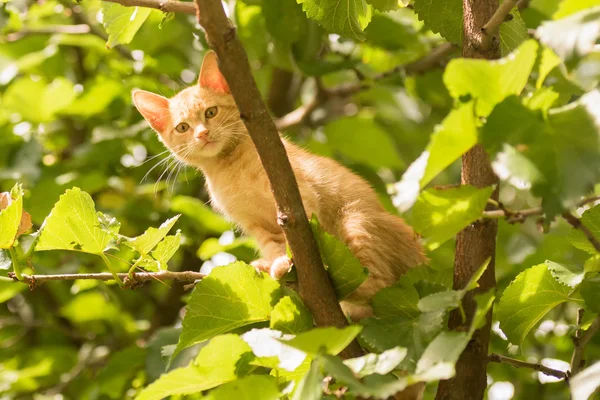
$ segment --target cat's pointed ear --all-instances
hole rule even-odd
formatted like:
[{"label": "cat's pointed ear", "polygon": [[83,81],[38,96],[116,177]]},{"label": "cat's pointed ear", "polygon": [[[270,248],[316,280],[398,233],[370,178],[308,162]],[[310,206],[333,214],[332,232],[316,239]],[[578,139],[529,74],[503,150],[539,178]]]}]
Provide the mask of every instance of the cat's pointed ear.
[{"label": "cat's pointed ear", "polygon": [[133,102],[138,110],[151,126],[155,130],[160,133],[164,132],[170,119],[169,104],[169,100],[162,96],[143,90],[134,90],[132,93]]},{"label": "cat's pointed ear", "polygon": [[201,88],[209,88],[217,92],[230,93],[229,87],[224,77],[221,73],[218,67],[218,61],[216,53],[211,50],[206,53],[203,61],[198,82]]}]

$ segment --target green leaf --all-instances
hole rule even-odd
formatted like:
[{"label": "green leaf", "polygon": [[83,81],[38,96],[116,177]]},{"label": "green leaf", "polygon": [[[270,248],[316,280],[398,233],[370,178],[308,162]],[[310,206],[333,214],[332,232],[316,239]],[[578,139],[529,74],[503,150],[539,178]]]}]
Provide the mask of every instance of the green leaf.
[{"label": "green leaf", "polygon": [[109,36],[106,45],[109,49],[119,44],[129,44],[135,35],[152,11],[150,8],[140,7],[125,7],[115,3],[104,2],[101,7],[103,16],[102,21],[104,27]]},{"label": "green leaf", "polygon": [[415,52],[420,50],[421,43],[418,37],[417,32],[411,19],[402,18],[396,13],[385,14],[375,13],[370,24],[365,30],[366,37],[368,43],[381,48],[392,51],[402,50],[407,51],[414,49]]},{"label": "green leaf", "polygon": [[324,370],[338,382],[347,386],[350,392],[358,395],[364,398],[386,399],[404,388],[409,384],[407,378],[398,378],[390,376],[372,375],[366,378],[361,382],[355,377],[352,370],[347,366],[337,357],[326,355],[318,357],[322,362]]},{"label": "green leaf", "polygon": [[257,399],[266,400],[278,400],[281,396],[277,385],[277,381],[275,377],[264,375],[251,375],[241,379],[225,384],[214,390],[205,398],[208,400],[253,400]]},{"label": "green leaf", "polygon": [[487,292],[482,294],[475,295],[474,298],[476,302],[476,308],[469,333],[469,336],[472,336],[475,330],[480,329],[487,321],[487,314],[493,305],[495,298],[495,289],[491,289]]},{"label": "green leaf", "polygon": [[418,362],[416,372],[419,377],[425,381],[447,379],[453,377],[455,373],[454,367],[458,359],[470,340],[470,336],[463,332],[441,332],[429,345]]},{"label": "green leaf", "polygon": [[283,296],[272,310],[270,324],[270,328],[291,334],[297,334],[309,330],[313,327],[313,321],[312,316],[308,310],[304,305],[298,295]]},{"label": "green leaf", "polygon": [[481,217],[490,196],[495,188],[491,187],[480,189],[467,185],[445,190],[430,189],[422,192],[413,208],[411,218],[413,228],[425,238],[426,247],[432,251],[467,226]]},{"label": "green leaf", "polygon": [[570,288],[556,281],[545,264],[539,264],[528,269],[519,274],[515,280],[506,288],[500,300],[497,313],[501,328],[511,342],[522,347],[526,336],[533,327],[552,309],[558,305],[571,300],[569,296]]},{"label": "green leaf", "polygon": [[282,343],[302,351],[310,355],[316,355],[325,353],[336,355],[348,346],[361,331],[362,327],[358,325],[354,325],[339,329],[334,327],[320,328],[316,328],[300,334],[293,338],[288,340],[281,340]]},{"label": "green leaf", "polygon": [[116,98],[123,93],[123,87],[119,82],[105,79],[99,79],[88,88],[87,86],[82,96],[75,99],[72,104],[60,111],[61,114],[67,114],[82,117],[89,117],[103,112],[112,102]]},{"label": "green leaf", "polygon": [[[582,224],[592,232],[596,238],[600,238],[600,204],[585,211],[582,215],[581,220]],[[569,242],[575,247],[585,251],[592,255],[596,255],[597,251],[580,229],[571,228],[568,238]]]},{"label": "green leaf", "polygon": [[460,105],[449,113],[441,124],[436,127],[425,150],[417,160],[413,162],[404,174],[400,182],[394,185],[396,194],[393,198],[394,205],[402,211],[406,211],[412,207],[419,195],[420,191],[440,173],[458,159],[467,151],[477,143],[477,121],[475,116],[473,102]]},{"label": "green leaf", "polygon": [[574,288],[580,284],[583,281],[585,272],[584,271],[583,266],[579,265],[569,264],[561,264],[546,260],[545,264],[547,265],[549,270],[554,278],[559,282],[570,287]]},{"label": "green leaf", "polygon": [[370,353],[361,357],[344,360],[344,364],[350,368],[358,377],[364,377],[368,375],[375,374],[385,375],[394,370],[406,356],[407,352],[407,348],[396,347],[377,354]]},{"label": "green leaf", "polygon": [[135,400],[159,400],[171,395],[197,393],[237,379],[242,374],[240,362],[247,353],[252,352],[248,344],[236,335],[228,334],[214,337],[207,345],[202,348],[193,363],[187,367],[176,369],[162,375],[154,382],[147,387],[137,396]]},{"label": "green leaf", "polygon": [[219,234],[231,229],[232,225],[219,215],[214,212],[206,205],[198,199],[193,197],[179,195],[173,198],[171,202],[171,210],[182,214],[193,221],[200,229],[204,229],[210,232]]},{"label": "green leaf", "polygon": [[[339,119],[325,126],[325,132],[329,144],[338,151],[355,161],[377,169],[384,167],[397,168],[402,167],[402,163],[393,143],[390,137],[377,123],[373,118],[358,116]],[[372,157],[371,154],[377,154],[377,157]]]},{"label": "green leaf", "polygon": [[394,287],[381,288],[375,295],[372,300],[373,309],[376,315],[383,318],[397,316],[404,316],[410,318],[414,318],[419,312],[417,305],[419,301],[419,295],[414,286],[400,287]]},{"label": "green leaf", "polygon": [[313,233],[318,243],[322,258],[326,266],[338,299],[342,300],[356,290],[368,277],[368,270],[361,265],[359,261],[352,253],[348,247],[335,237],[324,231],[320,225],[314,214],[310,222]]},{"label": "green leaf", "polygon": [[414,9],[420,20],[422,20],[427,28],[434,32],[439,34],[452,43],[458,45],[462,45],[462,38],[463,30],[462,26],[463,14],[463,6],[461,0],[414,0]]},{"label": "green leaf", "polygon": [[394,10],[398,8],[398,1],[396,0],[366,0],[369,4],[379,11],[383,12],[390,11]]},{"label": "green leaf", "polygon": [[151,257],[145,256],[139,265],[140,267],[152,271],[163,271],[168,269],[168,262],[174,255],[179,248],[181,241],[181,234],[179,231],[174,235],[168,235],[159,243],[151,253]]},{"label": "green leaf", "polygon": [[538,77],[536,81],[536,88],[541,88],[545,80],[552,70],[561,63],[561,59],[549,47],[543,46],[542,52],[539,64],[539,68]]},{"label": "green leaf", "polygon": [[511,12],[512,20],[502,23],[500,27],[499,37],[500,35],[501,56],[506,56],[516,49],[520,45],[529,38],[527,27],[518,10],[515,7]]},{"label": "green leaf", "polygon": [[457,99],[464,96],[470,96],[476,100],[476,110],[478,115],[485,116],[489,115],[495,105],[499,103],[505,98],[513,94],[518,95],[524,88],[536,60],[538,45],[534,40],[527,40],[508,56],[502,59],[492,61],[461,58],[450,60],[444,74],[444,81],[452,97]]},{"label": "green leaf", "polygon": [[570,385],[572,399],[577,400],[583,400],[592,399],[594,394],[600,386],[600,362],[596,362],[573,377],[569,381],[569,387]]},{"label": "green leaf", "polygon": [[266,28],[275,40],[288,44],[296,42],[302,39],[306,35],[308,22],[301,6],[294,0],[264,0],[262,11],[265,18]]},{"label": "green leaf", "polygon": [[113,230],[103,229],[101,225],[101,215],[95,209],[94,203],[90,195],[75,187],[66,191],[60,198],[42,225],[40,237],[35,249],[36,251],[57,250],[66,250],[79,251],[98,255],[111,248],[118,230],[118,226],[113,226]]},{"label": "green leaf", "polygon": [[406,357],[401,364],[405,369],[414,370],[415,364],[425,349],[428,343],[443,329],[444,313],[438,312],[431,313],[421,313],[413,317],[398,316],[394,317],[376,318],[368,318],[360,321],[363,327],[360,338],[372,349],[379,351],[384,351],[396,347],[400,347],[407,348],[408,352]]},{"label": "green leaf", "polygon": [[186,307],[186,314],[182,323],[183,329],[173,357],[180,351],[185,348],[208,339],[214,336],[252,323],[269,320],[273,304],[279,299],[280,293],[279,284],[265,273],[259,273],[252,267],[241,262],[237,262],[230,265],[213,269],[211,273],[196,285]]},{"label": "green leaf", "polygon": [[586,9],[591,8],[595,6],[600,6],[600,0],[563,0],[558,4],[558,9],[552,16],[553,19],[557,20]]},{"label": "green leaf", "polygon": [[586,310],[592,311],[594,313],[600,313],[600,275],[596,275],[585,279],[581,284],[579,288],[581,295],[585,302],[586,306]]},{"label": "green leaf", "polygon": [[51,83],[47,83],[43,80],[33,80],[29,78],[22,78],[15,81],[7,88],[3,98],[3,108],[20,114],[24,119],[33,123],[51,122],[55,117],[56,113],[69,106],[75,97],[75,93],[71,82],[64,78],[56,78]]},{"label": "green leaf", "polygon": [[253,238],[245,237],[235,238],[231,243],[225,244],[220,244],[220,240],[216,238],[209,238],[203,241],[197,252],[198,257],[204,260],[210,259],[218,253],[223,252],[229,253],[235,256],[238,260],[242,261],[249,262],[255,259],[258,251],[258,248],[256,242]]},{"label": "green leaf", "polygon": [[161,400],[172,395],[179,395],[197,393],[203,390],[210,388],[210,382],[205,382],[205,376],[195,367],[191,365],[186,367],[175,369],[161,376],[155,381],[141,391],[136,398],[136,400]]},{"label": "green leaf", "polygon": [[593,51],[596,42],[600,36],[600,6],[596,6],[576,13],[557,21],[545,21],[536,31],[536,35],[542,43],[551,48],[565,62],[575,62],[582,57]]},{"label": "green leaf", "polygon": [[301,3],[304,11],[309,18],[315,20],[324,28],[328,31],[346,37],[359,40],[364,40],[364,30],[370,21],[372,12],[371,7],[365,0],[349,0],[342,2],[335,0],[296,0]]},{"label": "green leaf", "polygon": [[146,255],[162,241],[180,217],[180,214],[167,220],[158,228],[150,227],[141,235],[134,238],[127,238],[126,244],[133,248],[142,255]]},{"label": "green leaf", "polygon": [[0,210],[0,249],[7,249],[12,247],[18,232],[22,216],[23,197],[23,190],[21,185],[15,184],[7,197],[10,196],[10,203],[4,209]]},{"label": "green leaf", "polygon": [[293,396],[292,395],[292,400],[320,400],[322,393],[322,382],[324,377],[321,371],[321,364],[320,360],[313,360],[307,373],[298,383]]},{"label": "green leaf", "polygon": [[447,291],[435,293],[427,296],[419,300],[418,305],[419,310],[423,312],[428,312],[441,310],[442,311],[453,309],[459,307],[460,303],[465,292],[461,291],[450,290],[452,291]]}]

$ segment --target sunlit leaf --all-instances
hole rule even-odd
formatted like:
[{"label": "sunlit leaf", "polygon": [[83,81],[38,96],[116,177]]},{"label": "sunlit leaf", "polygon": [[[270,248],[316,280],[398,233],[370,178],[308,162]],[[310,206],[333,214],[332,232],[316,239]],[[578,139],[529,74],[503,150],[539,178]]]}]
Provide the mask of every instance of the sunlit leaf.
[{"label": "sunlit leaf", "polygon": [[167,396],[179,394],[190,394],[200,392],[237,379],[241,372],[239,363],[243,355],[251,351],[250,347],[237,335],[229,334],[214,337],[200,352],[192,364],[186,367],[173,370],[160,376],[157,380],[144,389],[135,399],[140,400],[160,400]]},{"label": "sunlit leaf", "polygon": [[480,189],[467,185],[461,187],[442,190],[430,189],[422,192],[413,208],[411,217],[413,228],[425,238],[426,245],[430,250],[438,247],[445,241],[451,238],[462,229],[481,217],[490,196],[494,188],[490,187]]},{"label": "sunlit leaf", "polygon": [[106,46],[110,48],[116,45],[130,43],[134,36],[151,13],[152,9],[144,7],[126,7],[117,3],[105,2],[102,4],[103,24],[109,36]]},{"label": "sunlit leaf", "polygon": [[328,31],[347,37],[360,40],[364,40],[364,29],[370,22],[372,13],[371,6],[364,0],[348,0],[342,3],[336,0],[297,0],[302,6],[308,18],[315,20]]},{"label": "sunlit leaf", "polygon": [[569,293],[571,288],[560,283],[554,278],[545,263],[532,267],[520,273],[517,277],[505,290],[500,299],[497,315],[500,322],[501,329],[512,343],[522,346],[525,338],[531,329],[552,309],[558,305],[570,300]]},{"label": "sunlit leaf", "polygon": [[296,337],[288,340],[281,340],[285,344],[312,355],[317,355],[323,353],[336,355],[349,345],[360,332],[363,327],[355,325],[340,329],[332,327],[322,328],[316,328],[306,332],[298,334]]},{"label": "sunlit leaf", "polygon": [[538,44],[533,40],[528,40],[519,46],[514,52],[502,59],[493,61],[461,58],[450,60],[444,74],[444,81],[451,95],[457,99],[464,96],[470,96],[476,100],[476,110],[478,114],[484,116],[489,115],[494,106],[510,95],[520,93],[524,88],[537,56]]},{"label": "sunlit leaf", "polygon": [[90,195],[75,187],[68,190],[61,196],[42,226],[39,240],[36,246],[36,251],[57,250],[67,250],[78,251],[95,254],[101,254],[110,247],[118,232],[114,230],[102,229],[100,215],[96,212],[94,203]]},{"label": "sunlit leaf", "polygon": [[270,317],[273,306],[279,298],[279,284],[265,273],[258,273],[253,267],[241,262],[237,262],[228,266],[216,268],[196,285],[186,307],[186,314],[183,320],[183,329],[174,355],[185,348],[208,339],[218,334],[228,332],[235,328],[262,321],[267,321]]}]

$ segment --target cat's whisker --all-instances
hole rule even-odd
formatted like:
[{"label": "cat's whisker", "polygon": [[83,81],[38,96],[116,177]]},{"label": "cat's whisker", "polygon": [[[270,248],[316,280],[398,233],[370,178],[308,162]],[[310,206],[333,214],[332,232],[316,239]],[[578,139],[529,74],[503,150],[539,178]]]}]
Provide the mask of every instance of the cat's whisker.
[{"label": "cat's whisker", "polygon": [[153,170],[162,165],[163,165],[169,161],[173,156],[172,154],[169,154],[165,159],[161,160],[148,171],[141,180],[140,183],[144,182],[144,181],[150,174]]}]

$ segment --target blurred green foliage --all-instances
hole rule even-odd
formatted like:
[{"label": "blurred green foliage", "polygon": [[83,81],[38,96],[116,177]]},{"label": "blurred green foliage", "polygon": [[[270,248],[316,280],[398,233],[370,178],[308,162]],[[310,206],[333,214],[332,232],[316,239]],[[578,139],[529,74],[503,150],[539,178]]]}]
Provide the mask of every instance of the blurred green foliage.
[{"label": "blurred green foliage", "polygon": [[[137,87],[170,96],[194,82],[207,44],[193,15],[173,15],[94,0],[11,0],[0,3],[0,191],[11,192],[11,205],[0,212],[0,250],[0,273],[0,397],[10,399],[109,399],[178,397],[201,398],[196,392],[210,389],[209,398],[230,399],[244,392],[265,398],[321,398],[321,379],[326,373],[355,395],[384,397],[414,380],[430,380],[425,398],[433,398],[436,381],[447,377],[469,337],[467,332],[453,333],[444,330],[447,309],[456,307],[464,292],[451,290],[455,233],[482,216],[491,188],[438,188],[460,181],[459,157],[477,141],[485,146],[500,180],[500,202],[508,211],[542,207],[547,220],[535,216],[515,225],[500,219],[495,263],[498,286],[490,351],[568,370],[578,307],[586,309],[582,323],[585,328],[599,311],[599,257],[585,236],[554,217],[567,209],[577,212],[581,197],[599,194],[600,112],[598,39],[600,4],[595,0],[533,0],[499,31],[503,61],[456,60],[416,75],[396,73],[374,83],[372,77],[425,56],[443,42],[462,43],[461,0],[350,0],[338,14],[335,0],[228,0],[227,9],[248,54],[258,87],[277,118],[311,101],[317,90],[316,79],[327,88],[362,80],[369,88],[325,103],[306,121],[283,134],[313,152],[336,159],[370,181],[389,211],[402,213],[428,244],[430,266],[417,268],[374,297],[375,316],[348,330],[312,330],[311,316],[296,293],[253,271],[244,264],[256,258],[256,244],[211,210],[201,174],[173,163],[159,140],[131,104],[130,91]],[[191,296],[176,282],[151,282],[133,291],[121,289],[114,283],[85,280],[48,282],[31,290],[6,278],[17,258],[24,273],[127,272],[134,264],[148,270],[198,271],[232,263],[198,284]],[[490,363],[488,398],[498,399],[509,381],[516,398],[567,399],[569,387],[525,369]],[[319,241],[338,288],[349,281],[364,279],[361,267],[334,238],[322,235]],[[390,358],[373,354],[344,363],[336,355],[354,336],[373,353],[385,352]],[[46,222],[40,234],[15,237],[21,208],[31,215],[34,233]],[[585,351],[589,366],[600,358],[600,339],[595,337]],[[596,235],[599,231],[597,206],[584,214],[582,220]],[[477,298],[481,318],[494,300],[493,292]],[[76,210],[84,215],[74,231],[66,231]],[[410,371],[400,380],[387,374],[397,367]],[[183,318],[181,309],[189,301],[188,312],[199,318]],[[534,30],[536,39],[528,39],[527,29]]]}]

